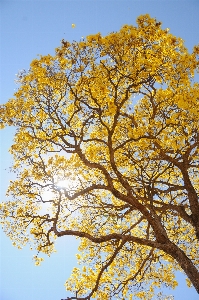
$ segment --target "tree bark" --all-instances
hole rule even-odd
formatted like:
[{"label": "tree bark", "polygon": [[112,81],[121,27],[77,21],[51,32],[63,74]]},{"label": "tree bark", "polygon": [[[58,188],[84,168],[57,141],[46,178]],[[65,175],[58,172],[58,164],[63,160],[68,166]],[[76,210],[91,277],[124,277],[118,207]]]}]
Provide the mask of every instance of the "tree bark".
[{"label": "tree bark", "polygon": [[182,250],[172,242],[170,242],[164,247],[164,251],[175,259],[179,264],[188,277],[195,288],[198,294],[199,294],[199,271],[194,265],[192,262]]}]

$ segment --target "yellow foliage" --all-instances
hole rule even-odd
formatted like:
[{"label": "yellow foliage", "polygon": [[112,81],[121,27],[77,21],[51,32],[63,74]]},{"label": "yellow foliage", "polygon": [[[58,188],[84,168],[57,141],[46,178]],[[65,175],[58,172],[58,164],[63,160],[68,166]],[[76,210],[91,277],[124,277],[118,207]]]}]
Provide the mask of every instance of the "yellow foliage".
[{"label": "yellow foliage", "polygon": [[[161,27],[161,23],[147,15],[137,18],[137,26],[125,25],[119,31],[103,36],[99,33],[89,36],[83,41],[70,43],[63,40],[61,46],[56,49],[54,56],[48,55],[35,59],[31,62],[29,71],[19,74],[20,86],[13,98],[0,107],[0,128],[10,125],[15,126],[17,130],[10,151],[14,158],[13,171],[17,173],[16,180],[11,181],[7,193],[11,200],[0,204],[0,220],[6,233],[18,248],[29,242],[37,252],[49,255],[54,251],[55,238],[66,235],[74,235],[81,239],[77,259],[82,268],[74,268],[70,278],[65,283],[66,289],[73,292],[78,291],[78,296],[99,299],[153,299],[156,287],[160,288],[163,284],[174,289],[177,285],[174,273],[176,269],[186,273],[188,287],[192,284],[199,291],[198,274],[199,256],[198,247],[199,231],[198,219],[199,211],[198,203],[199,187],[198,172],[199,150],[198,122],[199,104],[199,85],[194,80],[194,75],[198,68],[198,46],[195,47],[193,53],[189,53],[181,39],[174,36],[168,30]],[[36,266],[44,259],[34,255]]]}]

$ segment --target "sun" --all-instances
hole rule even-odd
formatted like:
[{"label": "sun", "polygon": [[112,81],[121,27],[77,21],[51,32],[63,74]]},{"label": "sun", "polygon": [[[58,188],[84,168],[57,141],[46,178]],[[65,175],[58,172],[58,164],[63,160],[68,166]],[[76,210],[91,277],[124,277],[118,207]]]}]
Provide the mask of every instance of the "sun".
[{"label": "sun", "polygon": [[49,186],[42,188],[42,189],[39,194],[40,194],[40,198],[41,202],[40,201],[41,207],[41,213],[46,214],[50,212],[53,204],[57,199],[59,199],[61,192],[61,197],[65,197],[67,194],[71,196],[72,195],[80,188],[80,186],[79,175],[78,178],[58,178],[58,176],[54,178],[54,183],[53,185],[49,183]]},{"label": "sun", "polygon": [[48,183],[47,186],[42,187],[39,193],[40,197],[41,209],[42,213],[47,213],[51,208],[53,203],[60,197],[59,193],[61,189],[66,189],[66,191],[69,191],[71,187],[70,181],[68,180],[56,180],[54,184],[51,182]]},{"label": "sun", "polygon": [[72,181],[69,179],[62,179],[64,180],[59,180],[56,184],[56,186],[60,188],[67,189],[67,190],[71,188],[72,186]]},{"label": "sun", "polygon": [[63,189],[67,191],[72,191],[77,190],[80,185],[82,179],[80,175],[75,176],[70,173],[70,176],[66,177],[67,176],[56,176],[54,179],[55,184],[56,188],[61,189]]}]

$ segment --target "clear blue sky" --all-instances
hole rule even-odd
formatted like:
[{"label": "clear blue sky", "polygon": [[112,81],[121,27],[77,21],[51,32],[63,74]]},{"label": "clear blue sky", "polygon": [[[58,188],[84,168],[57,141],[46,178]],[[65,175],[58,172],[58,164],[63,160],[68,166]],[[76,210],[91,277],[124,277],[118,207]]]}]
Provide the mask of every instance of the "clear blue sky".
[{"label": "clear blue sky", "polygon": [[[123,24],[135,24],[136,18],[141,14],[147,13],[163,22],[163,27],[170,28],[170,32],[184,39],[187,47],[191,50],[194,45],[199,43],[199,0],[193,0],[133,0],[129,1],[123,0],[58,0],[48,1],[36,0],[32,1],[8,0],[0,0],[0,27],[0,103],[5,103],[13,94],[16,87],[14,83],[15,75],[19,70],[28,68],[31,61],[39,54],[54,54],[54,48],[59,47],[61,39],[72,40],[78,40],[83,36],[99,32],[104,35],[112,31],[118,31]],[[41,266],[36,267],[32,261],[33,253],[27,248],[20,250],[13,247],[11,242],[0,228],[0,300],[59,300],[68,296],[63,285],[72,269],[76,265],[77,241],[71,237],[61,238],[57,244],[57,252],[43,262]],[[13,129],[9,128],[0,132],[0,201],[5,200],[5,192],[12,175],[8,172],[11,160],[8,150],[11,145],[13,136]],[[194,289],[186,287],[184,276],[178,273],[179,285],[173,292],[169,290],[167,294],[173,294],[176,300],[195,300],[199,298]],[[70,27],[72,23],[76,24],[75,28]]]}]

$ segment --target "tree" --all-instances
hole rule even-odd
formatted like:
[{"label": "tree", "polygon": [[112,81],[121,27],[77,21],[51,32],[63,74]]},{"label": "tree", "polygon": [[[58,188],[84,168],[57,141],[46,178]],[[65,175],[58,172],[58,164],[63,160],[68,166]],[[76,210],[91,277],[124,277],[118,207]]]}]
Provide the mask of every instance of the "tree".
[{"label": "tree", "polygon": [[[194,80],[195,72],[199,70],[199,47],[195,46],[192,54],[186,49],[182,40],[170,34],[168,29],[162,29],[161,24],[147,15],[137,18],[137,27],[126,25],[119,31],[103,37],[100,33],[88,36],[85,40],[70,43],[64,40],[53,56],[47,55],[33,60],[28,71],[23,71],[18,75],[19,87],[13,98],[1,107],[1,127],[11,125],[17,128],[13,144],[10,150],[14,158],[13,171],[17,173],[16,180],[11,181],[7,194],[12,198],[0,205],[1,222],[5,232],[19,247],[31,242],[39,253],[51,254],[54,250],[55,238],[71,234],[81,240],[77,258],[83,267],[74,269],[72,275],[66,282],[66,289],[77,295],[71,299],[132,299],[132,296],[143,299],[152,299],[155,287],[166,286],[174,288],[177,284],[174,272],[179,270],[187,275],[187,285],[192,284],[199,294],[199,250],[199,205],[198,201],[199,187],[198,171],[199,165],[199,136],[198,132],[199,92],[199,84]],[[41,257],[35,256],[36,264],[40,264]]]}]

